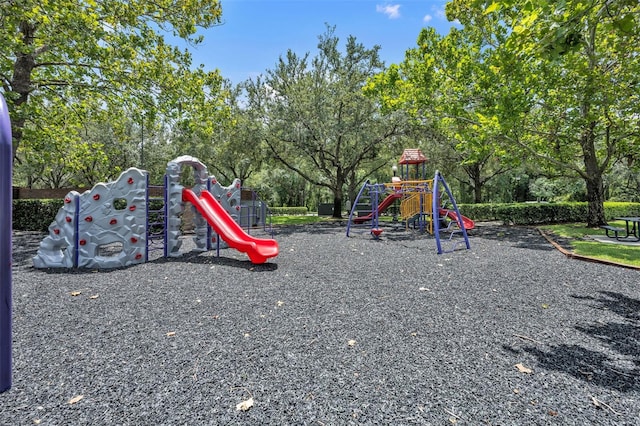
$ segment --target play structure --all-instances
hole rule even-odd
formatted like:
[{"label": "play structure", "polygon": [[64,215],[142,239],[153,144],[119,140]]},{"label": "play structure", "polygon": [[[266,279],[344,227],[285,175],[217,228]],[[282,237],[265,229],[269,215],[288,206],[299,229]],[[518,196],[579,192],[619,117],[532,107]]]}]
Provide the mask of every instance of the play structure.
[{"label": "play structure", "polygon": [[[163,186],[150,186],[148,171],[131,168],[122,173],[116,181],[98,184],[81,194],[75,191],[69,192],[49,229],[49,234],[41,243],[33,262],[36,268],[60,267],[71,268],[110,268],[127,266],[148,261],[150,251],[163,250],[163,257],[176,257],[181,255],[182,217],[187,202],[191,204],[194,212],[195,251],[219,250],[222,244],[247,254],[252,263],[260,264],[278,255],[278,243],[272,239],[254,237],[242,228],[239,222],[245,222],[251,226],[266,225],[266,205],[254,197],[244,205],[240,180],[236,178],[230,186],[223,187],[215,177],[208,174],[207,167],[196,158],[189,156],[182,156],[168,162]],[[194,184],[193,188],[185,188],[180,183],[183,165],[192,168]],[[161,193],[154,197],[151,193]]]},{"label": "play structure", "polygon": [[[440,173],[436,171],[433,179],[425,179],[427,159],[419,149],[405,149],[398,163],[400,167],[400,176],[394,176],[391,183],[371,183],[367,180],[359,192],[350,212],[347,228],[347,236],[358,229],[362,229],[379,239],[384,230],[379,215],[391,208],[393,212],[393,223],[402,222],[406,229],[413,228],[430,234],[435,237],[438,254],[454,251],[463,243],[467,250],[470,246],[467,230],[475,228],[474,221],[462,215],[446,182]],[[450,243],[443,250],[443,242]]]}]

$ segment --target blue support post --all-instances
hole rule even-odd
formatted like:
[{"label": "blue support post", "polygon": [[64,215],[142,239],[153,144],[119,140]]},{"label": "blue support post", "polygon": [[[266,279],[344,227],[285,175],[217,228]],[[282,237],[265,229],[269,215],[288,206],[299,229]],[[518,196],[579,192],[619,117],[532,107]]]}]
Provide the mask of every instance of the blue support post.
[{"label": "blue support post", "polygon": [[351,226],[353,222],[354,214],[357,218],[357,205],[365,190],[369,188],[369,180],[366,180],[352,204],[346,231],[346,236],[349,237]]},{"label": "blue support post", "polygon": [[166,173],[164,176],[163,194],[164,202],[163,210],[164,212],[163,217],[164,222],[163,239],[163,255],[166,259],[169,255],[168,250],[168,242],[169,234],[168,236],[169,216],[169,204],[168,206],[169,198],[169,181],[168,176]]},{"label": "blue support post", "polygon": [[439,182],[438,178],[440,172],[436,171],[433,181],[432,198],[432,212],[433,230],[436,242],[437,252],[438,254],[442,254],[442,248],[440,238],[440,212]]},{"label": "blue support post", "polygon": [[149,175],[147,172],[146,176],[145,199],[146,212],[145,235],[145,263],[149,261],[149,257],[148,257],[150,241],[151,236],[150,227],[149,215],[150,203],[149,187],[150,181]]},{"label": "blue support post", "polygon": [[[206,250],[210,251],[212,247],[212,229],[211,224],[207,223]],[[211,192],[211,180],[208,176],[206,187],[207,187],[207,191]]]},{"label": "blue support post", "polygon": [[433,218],[437,218],[434,224],[434,231],[438,254],[442,254],[443,252],[440,239],[440,208],[441,206],[439,193],[440,193],[439,185],[442,185],[443,194],[446,194],[453,207],[453,209],[456,215],[458,226],[462,235],[467,250],[470,249],[470,244],[462,216],[459,211],[457,204],[446,182],[438,170],[437,172],[436,170],[434,178],[432,202]]},{"label": "blue support post", "polygon": [[0,262],[0,389],[0,393],[9,390],[12,385],[12,162],[13,158],[12,145],[12,134],[7,105],[3,96],[0,93]]},{"label": "blue support post", "polygon": [[73,268],[79,268],[80,248],[79,242],[80,238],[80,229],[79,225],[80,215],[80,197],[76,194],[73,201],[74,205],[74,215],[73,219],[74,229],[74,253]]}]

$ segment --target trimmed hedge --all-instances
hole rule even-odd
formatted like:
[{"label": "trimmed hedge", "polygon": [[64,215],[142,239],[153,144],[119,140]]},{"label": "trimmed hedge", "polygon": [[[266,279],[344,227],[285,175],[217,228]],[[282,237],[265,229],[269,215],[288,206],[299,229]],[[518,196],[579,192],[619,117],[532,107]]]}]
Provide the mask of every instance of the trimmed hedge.
[{"label": "trimmed hedge", "polygon": [[[64,204],[64,199],[19,199],[13,201],[12,218],[13,222],[12,226],[13,230],[47,232],[50,225],[54,220],[59,210]],[[150,209],[161,209],[164,204],[164,200],[158,200],[150,199]]]},{"label": "trimmed hedge", "polygon": [[307,207],[269,207],[269,209],[274,216],[298,215],[305,215],[309,212]]},{"label": "trimmed hedge", "polygon": [[466,216],[473,219],[475,221],[494,221],[499,220],[496,211],[497,206],[507,205],[505,204],[458,204],[458,209],[459,207],[461,213]]},{"label": "trimmed hedge", "polygon": [[[458,206],[463,214],[477,221],[500,221],[520,225],[530,225],[554,223],[579,222],[586,222],[588,206],[586,202],[561,202],[559,203],[524,203],[502,204],[462,204]],[[611,220],[616,217],[623,216],[640,216],[640,203],[622,202],[604,202],[606,220]]]},{"label": "trimmed hedge", "polygon": [[[524,203],[502,204],[459,204],[460,212],[476,221],[500,221],[520,225],[533,225],[547,223],[584,222],[587,214],[587,202],[562,202],[560,203]],[[13,200],[13,230],[46,232],[63,203],[62,199],[42,200]],[[640,216],[640,203],[622,202],[605,202],[605,216],[607,220],[622,216]],[[295,215],[307,215],[309,210],[305,207],[270,207],[270,211],[274,216]],[[160,208],[163,201],[156,201],[151,208]]]},{"label": "trimmed hedge", "polygon": [[63,199],[21,199],[17,200],[13,200],[12,212],[13,224],[12,223],[13,230],[28,231],[37,231],[46,232],[49,226],[54,220],[57,213],[64,203]]}]

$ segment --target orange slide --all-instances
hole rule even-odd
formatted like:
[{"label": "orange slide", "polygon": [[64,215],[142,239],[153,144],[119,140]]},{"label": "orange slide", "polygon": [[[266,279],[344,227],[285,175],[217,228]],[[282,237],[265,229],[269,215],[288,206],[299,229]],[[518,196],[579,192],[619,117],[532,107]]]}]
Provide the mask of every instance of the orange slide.
[{"label": "orange slide", "polygon": [[202,190],[199,198],[191,189],[183,189],[182,195],[183,201],[190,202],[207,221],[217,234],[231,247],[239,251],[247,254],[251,262],[255,264],[262,264],[269,258],[277,256],[279,252],[278,242],[272,239],[262,239],[253,237],[246,233],[224,209],[221,205],[210,192],[206,190]]},{"label": "orange slide", "polygon": [[[458,219],[457,215],[454,210],[440,209],[440,215],[445,215],[451,219],[456,221],[457,223]],[[475,222],[471,219],[462,215],[461,215],[464,226],[466,230],[470,230],[475,228]]]}]

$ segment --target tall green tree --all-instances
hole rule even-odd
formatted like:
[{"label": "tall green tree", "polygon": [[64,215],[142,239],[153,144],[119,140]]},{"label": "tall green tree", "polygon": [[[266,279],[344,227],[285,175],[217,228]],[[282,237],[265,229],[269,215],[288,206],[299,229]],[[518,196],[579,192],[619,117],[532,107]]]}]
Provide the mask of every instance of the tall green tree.
[{"label": "tall green tree", "polygon": [[385,113],[375,99],[365,96],[363,89],[368,79],[382,70],[384,66],[379,57],[379,46],[368,49],[352,36],[348,38],[343,52],[339,48],[339,39],[335,34],[335,27],[328,27],[326,32],[319,37],[317,56],[310,58],[308,53],[301,57],[291,51],[280,59],[275,68],[268,71],[266,77],[251,81],[248,86],[248,100],[250,108],[258,113],[260,122],[264,127],[264,142],[274,158],[312,184],[329,189],[333,194],[334,216],[341,217],[346,188],[353,188],[363,177],[390,165],[389,159],[382,155],[386,146],[393,145],[404,130],[404,116],[401,112]]},{"label": "tall green tree", "polygon": [[[203,161],[221,182],[231,182],[237,177],[245,184],[256,172],[260,170],[267,155],[262,139],[262,126],[245,104],[246,100],[244,84],[234,86],[230,81],[225,80],[220,91],[220,103],[208,118],[203,117],[202,121],[208,122],[212,125],[197,129],[193,132],[188,132],[188,139],[183,131],[176,141],[181,148],[183,153],[187,152]],[[190,125],[201,120],[189,119],[184,123]],[[211,110],[210,107],[203,110]]]},{"label": "tall green tree", "polygon": [[456,174],[464,185],[472,190],[473,200],[478,203],[482,201],[483,188],[492,179],[512,169],[518,162],[518,158],[499,146],[499,133],[494,125],[483,117],[492,115],[500,96],[499,77],[489,62],[491,51],[483,45],[475,43],[467,34],[454,28],[447,36],[439,35],[433,28],[424,28],[417,39],[417,47],[408,50],[402,63],[393,65],[370,81],[367,90],[376,95],[387,108],[408,110],[412,117],[417,131],[429,135],[423,143],[428,150],[440,154],[431,160],[441,169],[455,167],[460,173]]},{"label": "tall green tree", "polygon": [[90,187],[98,182],[113,179],[123,170],[138,163],[138,144],[115,132],[120,126],[100,104],[86,101],[87,110],[83,112],[83,119],[79,120],[77,116],[79,107],[74,103],[51,103],[43,106],[42,111],[47,118],[39,128],[25,127],[23,142],[19,147],[14,181],[19,185],[49,187],[56,188],[70,186]]},{"label": "tall green tree", "polygon": [[467,31],[473,34],[478,42],[490,46],[492,51],[491,64],[500,73],[505,95],[513,93],[512,99],[520,100],[516,106],[505,108],[508,98],[503,95],[502,107],[483,117],[484,122],[500,130],[501,136],[509,149],[527,151],[550,167],[581,178],[585,181],[589,208],[586,220],[588,226],[597,226],[605,223],[604,206],[605,195],[603,177],[617,158],[628,155],[639,142],[640,114],[640,85],[637,77],[640,73],[640,4],[634,0],[597,0],[586,2],[579,0],[556,1],[544,0],[498,0],[491,2],[475,0],[454,0],[447,5],[447,17],[459,20]]},{"label": "tall green tree", "polygon": [[46,126],[48,118],[45,114],[52,104],[76,103],[76,114],[69,117],[81,123],[89,109],[84,103],[90,100],[113,111],[119,109],[121,115],[136,118],[159,112],[169,115],[178,113],[177,106],[182,98],[182,111],[197,107],[198,103],[186,102],[192,94],[214,95],[219,77],[216,72],[206,72],[201,68],[191,71],[191,57],[188,51],[184,51],[165,43],[164,34],[180,37],[195,45],[201,41],[201,36],[195,36],[198,27],[206,28],[219,24],[221,17],[220,1],[214,0],[86,0],[82,1],[62,0],[0,0],[0,78],[8,103],[12,120],[14,143],[14,157],[22,142],[27,126],[35,133]]}]

